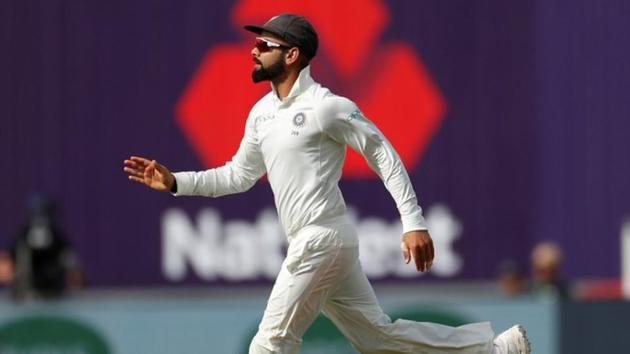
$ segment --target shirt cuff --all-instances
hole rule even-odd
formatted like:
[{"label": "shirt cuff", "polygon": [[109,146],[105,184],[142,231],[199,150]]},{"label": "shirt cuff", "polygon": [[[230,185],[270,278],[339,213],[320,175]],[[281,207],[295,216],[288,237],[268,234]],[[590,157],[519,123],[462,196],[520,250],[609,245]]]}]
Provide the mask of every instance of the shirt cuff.
[{"label": "shirt cuff", "polygon": [[407,232],[418,230],[428,230],[426,221],[423,216],[421,210],[418,210],[408,215],[401,216],[401,218],[403,229],[403,234]]},{"label": "shirt cuff", "polygon": [[192,172],[177,172],[172,174],[175,178],[177,185],[177,189],[176,193],[171,193],[172,195],[177,196],[190,195],[192,192],[192,186],[194,185],[193,181]]}]

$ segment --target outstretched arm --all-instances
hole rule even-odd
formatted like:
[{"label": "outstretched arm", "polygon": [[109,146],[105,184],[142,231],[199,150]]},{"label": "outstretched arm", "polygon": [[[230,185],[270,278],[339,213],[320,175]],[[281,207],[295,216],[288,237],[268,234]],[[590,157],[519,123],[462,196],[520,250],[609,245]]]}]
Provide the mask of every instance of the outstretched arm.
[{"label": "outstretched arm", "polygon": [[236,153],[231,160],[224,165],[220,167],[198,172],[179,172],[174,174],[177,185],[177,191],[176,195],[199,195],[203,196],[214,197],[243,192],[251,188],[259,178],[263,176],[266,171],[262,155],[251,120],[248,120],[246,127],[244,136]]},{"label": "outstretched arm", "polygon": [[150,160],[143,157],[136,156],[132,156],[128,159],[124,160],[124,171],[128,173],[128,179],[143,184],[152,189],[163,192],[170,191],[173,186],[175,179],[172,173],[164,166],[156,162],[156,160]]},{"label": "outstretched arm", "polygon": [[319,113],[322,123],[322,129],[333,139],[343,144],[347,144],[365,158],[371,168],[378,174],[395,201],[400,214],[403,226],[403,235],[401,245],[404,262],[409,263],[412,257],[418,271],[428,270],[432,265],[434,254],[433,243],[429,233],[414,191],[405,168],[395,150],[375,125],[362,115],[354,103],[347,99],[340,97],[332,97],[325,100]]},{"label": "outstretched arm", "polygon": [[246,191],[253,186],[258,179],[265,173],[266,169],[258,144],[255,131],[248,120],[244,136],[236,153],[232,159],[223,166],[203,171],[196,171],[172,173],[164,166],[152,160],[137,156],[133,156],[124,161],[124,171],[129,174],[128,178],[158,191],[170,191],[177,195],[196,195],[214,197]]}]

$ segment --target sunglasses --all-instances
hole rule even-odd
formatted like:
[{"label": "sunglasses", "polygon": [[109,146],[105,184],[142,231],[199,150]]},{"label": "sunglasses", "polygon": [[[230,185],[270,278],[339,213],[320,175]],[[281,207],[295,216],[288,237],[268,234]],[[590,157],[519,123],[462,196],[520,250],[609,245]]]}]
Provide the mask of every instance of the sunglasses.
[{"label": "sunglasses", "polygon": [[258,51],[262,53],[270,51],[277,48],[291,48],[288,46],[279,44],[268,40],[263,38],[257,37],[255,40],[255,46],[258,50]]}]

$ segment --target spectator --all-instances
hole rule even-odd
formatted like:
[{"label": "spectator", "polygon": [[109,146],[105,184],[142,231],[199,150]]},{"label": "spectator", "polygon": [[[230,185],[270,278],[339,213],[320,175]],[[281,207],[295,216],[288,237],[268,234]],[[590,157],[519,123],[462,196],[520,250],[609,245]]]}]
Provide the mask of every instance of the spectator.
[{"label": "spectator", "polygon": [[24,226],[12,244],[8,253],[0,251],[0,282],[12,286],[13,294],[17,299],[40,298],[53,298],[62,296],[67,289],[81,287],[83,283],[83,278],[77,258],[60,230],[57,222],[58,212],[56,204],[52,200],[37,194],[29,200],[27,221]]},{"label": "spectator", "polygon": [[545,241],[536,245],[532,251],[531,256],[532,278],[532,292],[535,297],[557,300],[564,300],[568,298],[568,290],[566,285],[560,274],[560,270],[562,262],[562,252],[560,248],[556,243],[549,241]]},{"label": "spectator", "polygon": [[0,285],[12,284],[14,276],[13,263],[10,254],[5,251],[0,249]]},{"label": "spectator", "polygon": [[526,280],[522,270],[516,261],[512,260],[505,260],[498,266],[498,275],[497,284],[501,294],[508,298],[517,298],[525,295],[527,291]]}]

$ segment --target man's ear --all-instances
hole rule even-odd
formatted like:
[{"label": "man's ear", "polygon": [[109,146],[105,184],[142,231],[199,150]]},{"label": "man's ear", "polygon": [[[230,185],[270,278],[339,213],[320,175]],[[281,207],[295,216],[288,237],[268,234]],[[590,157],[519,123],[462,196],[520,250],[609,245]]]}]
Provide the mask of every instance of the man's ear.
[{"label": "man's ear", "polygon": [[287,65],[291,65],[294,63],[299,61],[300,52],[298,47],[292,47],[285,52],[285,64]]}]

